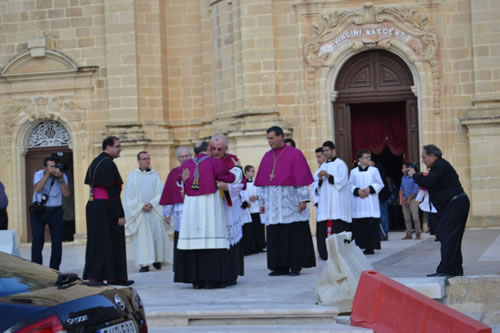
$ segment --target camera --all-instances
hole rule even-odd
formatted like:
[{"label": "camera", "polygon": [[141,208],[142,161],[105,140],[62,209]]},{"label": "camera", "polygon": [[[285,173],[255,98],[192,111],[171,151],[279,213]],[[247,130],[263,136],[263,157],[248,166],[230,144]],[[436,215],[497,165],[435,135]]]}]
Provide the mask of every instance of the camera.
[{"label": "camera", "polygon": [[42,196],[41,201],[37,201],[33,202],[31,206],[29,208],[31,213],[35,215],[37,215],[41,214],[44,210],[45,204],[49,198],[47,194],[43,193]]},{"label": "camera", "polygon": [[55,152],[57,153],[52,153],[52,157],[56,160],[55,168],[59,169],[63,173],[67,171],[68,167],[66,164],[64,164],[61,158],[63,156],[63,152]]},{"label": "camera", "polygon": [[67,165],[66,165],[63,163],[59,162],[55,164],[55,168],[59,169],[61,172],[65,172],[67,169]]}]

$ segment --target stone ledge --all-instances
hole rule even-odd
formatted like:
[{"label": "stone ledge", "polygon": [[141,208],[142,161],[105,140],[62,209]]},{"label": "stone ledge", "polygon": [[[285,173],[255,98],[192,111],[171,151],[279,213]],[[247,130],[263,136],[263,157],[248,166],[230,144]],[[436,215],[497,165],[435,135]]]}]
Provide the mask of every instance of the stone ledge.
[{"label": "stone ledge", "polygon": [[215,308],[198,310],[194,308],[177,309],[170,311],[147,312],[146,316],[148,321],[148,326],[153,327],[178,326],[197,326],[230,325],[274,325],[327,324],[335,324],[335,317],[339,312],[338,308],[334,307],[325,307],[320,307],[309,308],[301,307],[281,307],[251,309],[241,308],[237,309]]},{"label": "stone ledge", "polygon": [[172,327],[149,328],[149,332],[153,333],[160,332],[164,333],[175,332],[201,332],[206,333],[227,332],[250,333],[254,332],[267,333],[289,332],[312,333],[373,333],[373,330],[369,329],[337,324],[333,324],[331,325],[254,325],[248,326],[244,325],[222,326],[200,326]]}]

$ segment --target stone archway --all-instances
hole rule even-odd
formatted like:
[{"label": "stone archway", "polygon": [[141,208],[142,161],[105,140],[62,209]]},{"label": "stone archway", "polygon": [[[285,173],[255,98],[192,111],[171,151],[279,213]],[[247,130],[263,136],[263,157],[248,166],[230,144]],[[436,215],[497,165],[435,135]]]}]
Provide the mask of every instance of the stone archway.
[{"label": "stone archway", "polygon": [[[45,44],[45,38],[31,38],[28,43],[28,50],[20,53],[11,59],[2,69],[0,74],[0,140],[4,144],[0,147],[5,157],[5,166],[0,172],[0,177],[6,180],[6,188],[9,192],[9,206],[12,223],[11,227],[17,230],[21,241],[28,241],[27,215],[25,207],[28,197],[26,190],[27,186],[26,154],[30,151],[27,143],[31,132],[38,123],[51,120],[62,124],[71,136],[70,146],[75,161],[74,176],[76,180],[83,179],[89,159],[92,154],[91,135],[93,119],[92,115],[97,99],[95,92],[95,74],[98,68],[94,66],[80,66],[69,57],[59,51],[47,48]],[[84,240],[86,232],[84,209],[86,198],[84,184],[78,181],[74,183],[76,236]],[[32,182],[31,174],[28,181]]]},{"label": "stone archway", "polygon": [[[406,128],[401,130],[405,135],[396,139],[405,141],[402,161],[418,161],[419,141],[417,100],[412,91],[414,81],[411,72],[404,62],[397,56],[389,52],[381,50],[372,50],[357,54],[346,62],[340,70],[335,85],[335,89],[337,93],[337,99],[333,104],[334,130],[338,156],[347,161],[354,161],[355,150],[360,148],[353,144],[353,131],[352,124],[359,124],[363,122],[352,122],[354,108],[358,110],[360,105],[376,112],[386,109],[395,109],[391,114],[384,117],[399,118],[390,120],[397,124],[405,123]],[[389,145],[392,132],[384,133],[388,126],[383,126],[383,122],[389,120],[380,118],[387,112],[380,112],[379,117],[375,116],[367,126],[380,126],[378,135],[387,139],[385,145]],[[399,107],[395,107],[388,103],[400,102]]]},{"label": "stone archway", "polygon": [[[344,65],[357,55],[366,51],[383,50],[399,58],[409,70],[413,79],[411,91],[416,98],[415,103],[408,106],[416,110],[416,121],[423,122],[431,115],[440,113],[440,70],[437,56],[438,40],[430,24],[423,6],[405,5],[391,5],[375,6],[371,3],[365,3],[363,6],[332,11],[328,8],[304,3],[295,5],[299,15],[301,28],[305,32],[312,31],[309,37],[303,41],[303,51],[305,63],[305,84],[304,97],[306,114],[314,123],[316,136],[311,137],[313,147],[324,138],[336,139],[334,109],[339,93],[335,88],[338,76]],[[423,138],[424,134],[421,129],[418,137]]]},{"label": "stone archway", "polygon": [[[33,196],[34,187],[33,180],[33,176],[35,172],[43,168],[43,161],[46,157],[51,156],[55,157],[59,163],[63,165],[65,173],[68,179],[68,183],[70,190],[70,196],[66,198],[62,197],[62,204],[64,212],[64,241],[72,241],[75,230],[75,212],[74,189],[73,153],[71,149],[72,143],[71,135],[64,125],[54,120],[46,120],[38,123],[31,131],[27,141],[27,152],[25,156],[26,184],[26,208],[27,223],[26,227],[27,231],[27,240],[31,241],[31,233],[30,216],[28,208]],[[45,235],[46,241],[50,240],[50,235],[47,228]]]}]

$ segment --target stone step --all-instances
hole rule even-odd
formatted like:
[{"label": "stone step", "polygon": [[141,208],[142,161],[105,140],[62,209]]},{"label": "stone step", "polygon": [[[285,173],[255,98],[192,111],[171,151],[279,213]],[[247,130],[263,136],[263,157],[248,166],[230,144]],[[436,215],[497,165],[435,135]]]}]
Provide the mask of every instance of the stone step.
[{"label": "stone step", "polygon": [[349,326],[340,324],[320,325],[300,325],[290,324],[288,325],[246,325],[212,326],[195,326],[173,327],[148,327],[148,332],[152,333],[195,332],[211,333],[224,332],[251,333],[255,332],[260,333],[294,332],[301,333],[373,333],[373,330],[369,329]]},{"label": "stone step", "polygon": [[230,325],[297,325],[328,325],[335,324],[335,317],[339,313],[338,308],[334,307],[316,306],[303,306],[283,305],[283,306],[252,308],[236,307],[232,309],[215,307],[199,308],[201,307],[186,307],[157,312],[146,312],[148,327],[189,326]]}]

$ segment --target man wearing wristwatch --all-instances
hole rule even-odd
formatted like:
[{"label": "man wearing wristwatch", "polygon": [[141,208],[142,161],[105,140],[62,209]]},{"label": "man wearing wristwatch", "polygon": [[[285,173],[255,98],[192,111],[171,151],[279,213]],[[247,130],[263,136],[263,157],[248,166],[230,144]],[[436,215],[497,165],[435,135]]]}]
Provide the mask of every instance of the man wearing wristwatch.
[{"label": "man wearing wristwatch", "polygon": [[32,232],[32,246],[31,253],[32,261],[37,263],[42,264],[42,251],[45,240],[45,226],[48,224],[51,238],[52,248],[50,262],[49,266],[54,269],[59,270],[62,256],[62,243],[64,227],[62,200],[62,196],[67,197],[70,195],[67,176],[56,166],[56,158],[50,156],[45,158],[43,163],[44,169],[38,170],[34,175],[34,186],[33,203],[41,207],[36,210],[31,210],[30,216],[30,220]]}]

